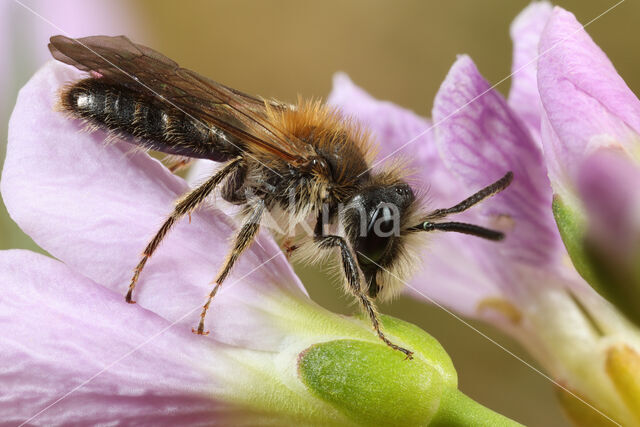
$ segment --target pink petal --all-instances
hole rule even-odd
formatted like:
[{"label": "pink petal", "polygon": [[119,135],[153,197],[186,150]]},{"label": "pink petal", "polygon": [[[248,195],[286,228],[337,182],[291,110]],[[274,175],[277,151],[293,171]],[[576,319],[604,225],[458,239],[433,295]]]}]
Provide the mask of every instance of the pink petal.
[{"label": "pink petal", "polygon": [[[42,57],[45,61],[50,55],[46,47],[50,36],[63,33],[70,37],[82,37],[95,34],[116,35],[124,34],[133,39],[140,40],[140,36],[147,32],[144,17],[134,5],[124,2],[114,2],[106,0],[94,0],[89,3],[81,0],[62,0],[52,3],[45,0],[37,0],[26,3],[33,11],[55,24],[58,28],[31,14],[31,19],[38,20],[37,30],[38,34],[38,45],[42,47]],[[72,9],[74,13],[69,13]]]},{"label": "pink petal", "polygon": [[636,145],[640,131],[640,102],[618,74],[606,55],[591,39],[571,13],[556,7],[541,37],[539,49],[541,54],[538,65],[538,83],[542,103],[553,131],[558,135],[557,143],[543,140],[548,158],[557,158],[556,162],[565,166],[572,178],[583,156],[603,145],[620,144],[626,148]]},{"label": "pink petal", "polygon": [[328,104],[338,107],[345,115],[355,117],[368,131],[372,132],[379,147],[379,157],[391,155],[409,141],[416,139],[407,148],[406,154],[412,157],[419,156],[418,161],[429,159],[436,155],[432,132],[428,131],[431,126],[430,121],[396,105],[390,102],[377,100],[353,83],[345,73],[338,73],[334,75],[332,91],[327,100]]},{"label": "pink petal", "polygon": [[0,380],[3,386],[3,397],[0,401],[0,419],[5,423],[16,425],[38,415],[28,425],[89,425],[118,422],[127,424],[170,425],[177,423],[183,425],[222,424],[233,407],[213,397],[225,393],[219,378],[221,369],[233,369],[211,340],[202,339],[140,307],[130,307],[119,295],[74,272],[58,261],[26,251],[13,250],[0,252],[0,281],[2,288],[0,319],[2,334],[2,369]]},{"label": "pink petal", "polygon": [[[10,11],[12,6],[12,4],[8,2],[0,2],[0,54],[4,58],[12,58],[13,53],[13,47],[11,41]],[[4,66],[0,71],[0,93],[5,94],[5,96],[9,93],[10,85],[13,75],[11,67]],[[0,103],[0,116],[3,120],[3,125],[0,129],[4,129],[4,121],[9,103],[7,99],[3,99]]]},{"label": "pink petal", "polygon": [[379,149],[377,161],[399,158],[407,159],[410,167],[416,169],[415,180],[425,188],[429,187],[429,197],[437,202],[446,203],[454,200],[457,196],[447,191],[448,173],[444,168],[438,154],[434,138],[434,131],[431,121],[390,102],[377,100],[353,83],[346,74],[338,73],[334,76],[332,91],[326,102],[338,108],[347,116],[355,118],[364,128],[371,133]]},{"label": "pink petal", "polygon": [[437,235],[423,237],[429,239],[428,250],[421,254],[421,262],[422,268],[409,280],[407,289],[408,293],[418,298],[444,305],[458,313],[471,317],[478,317],[477,304],[485,298],[502,296],[503,292],[497,283],[488,274],[485,266],[476,256],[477,247],[470,243],[473,237],[458,235],[450,232]]},{"label": "pink petal", "polygon": [[435,99],[433,117],[437,122],[446,117],[438,128],[438,140],[444,160],[453,171],[460,176],[469,191],[476,190],[494,181],[509,171],[514,172],[514,182],[503,192],[473,209],[484,212],[488,217],[506,217],[507,223],[512,223],[513,228],[506,230],[507,238],[501,243],[469,242],[478,246],[478,256],[488,255],[494,265],[497,259],[505,258],[511,262],[522,262],[539,267],[555,263],[561,246],[551,211],[551,193],[541,151],[530,136],[523,124],[508,106],[500,94],[492,89],[469,57],[463,56],[458,59],[450,71]]},{"label": "pink petal", "polygon": [[[10,215],[40,246],[80,273],[124,295],[140,253],[172,208],[173,201],[188,189],[187,184],[145,153],[135,151],[126,143],[104,144],[104,133],[80,133],[81,124],[51,110],[58,89],[64,82],[80,78],[80,73],[60,64],[51,62],[41,69],[21,91],[10,124],[8,150],[1,183],[2,194]],[[229,248],[228,240],[235,228],[231,220],[216,209],[207,208],[193,212],[191,224],[185,219],[175,226],[143,271],[135,297],[139,304],[172,321],[180,319],[185,312],[204,303],[210,285]],[[277,246],[269,237],[263,236],[242,256],[217,298],[207,319],[217,339],[254,348],[275,346],[281,338],[279,332],[263,327],[264,319],[256,314],[274,309],[271,298],[304,298],[304,290]],[[195,312],[180,322],[195,326],[199,313]]]},{"label": "pink petal", "polygon": [[552,8],[551,4],[547,2],[533,2],[522,11],[511,24],[510,32],[513,42],[513,56],[511,86],[508,101],[510,106],[523,120],[537,140],[540,134],[541,105],[537,85],[537,69],[538,47],[540,36],[551,14]]},{"label": "pink petal", "polygon": [[601,150],[588,157],[581,167],[578,179],[578,189],[590,223],[589,227],[590,237],[601,246],[601,250],[620,262],[624,262],[637,256],[637,247],[640,236],[640,189],[637,184],[640,180],[640,170],[626,157],[610,150]]}]

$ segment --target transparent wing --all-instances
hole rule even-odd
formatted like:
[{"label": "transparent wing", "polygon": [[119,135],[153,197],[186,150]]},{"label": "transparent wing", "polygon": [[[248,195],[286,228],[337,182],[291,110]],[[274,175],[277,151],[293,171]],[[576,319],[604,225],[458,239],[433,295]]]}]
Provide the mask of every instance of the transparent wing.
[{"label": "transparent wing", "polygon": [[291,162],[305,162],[308,151],[305,143],[291,135],[285,135],[280,129],[276,129],[268,120],[267,107],[281,112],[291,106],[271,100],[268,101],[240,92],[181,67],[174,61],[154,50],[132,42],[126,36],[94,36],[76,39],[59,35],[51,38],[49,48],[54,58],[84,71],[91,72],[97,77],[120,84],[134,91],[154,94],[171,105],[205,123],[209,123],[258,149],[269,152]]}]

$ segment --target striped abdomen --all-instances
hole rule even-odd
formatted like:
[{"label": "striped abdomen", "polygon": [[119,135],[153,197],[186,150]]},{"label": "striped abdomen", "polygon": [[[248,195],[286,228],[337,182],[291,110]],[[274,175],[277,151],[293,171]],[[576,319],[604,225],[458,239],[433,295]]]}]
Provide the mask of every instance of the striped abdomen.
[{"label": "striped abdomen", "polygon": [[216,161],[225,161],[240,154],[242,143],[235,138],[195,118],[152,95],[145,95],[123,86],[91,78],[77,82],[63,91],[61,98],[63,109],[76,117],[81,118],[137,145],[170,154],[209,159]]}]

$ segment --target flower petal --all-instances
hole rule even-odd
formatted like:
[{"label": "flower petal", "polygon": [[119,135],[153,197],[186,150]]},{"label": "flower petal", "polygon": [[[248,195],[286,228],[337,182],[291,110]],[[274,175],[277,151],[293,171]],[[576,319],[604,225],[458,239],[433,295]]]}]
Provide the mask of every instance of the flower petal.
[{"label": "flower petal", "polygon": [[439,235],[423,237],[429,239],[429,249],[420,255],[422,268],[408,282],[408,293],[417,298],[444,305],[458,313],[471,317],[479,317],[478,303],[487,298],[501,298],[503,293],[498,284],[489,277],[485,268],[475,255],[477,248],[469,243],[472,237],[459,235],[452,233],[443,233]]},{"label": "flower petal", "polygon": [[488,254],[495,266],[496,257],[537,266],[548,265],[556,262],[561,245],[551,213],[551,192],[540,149],[530,136],[523,124],[508,106],[500,94],[492,90],[469,57],[463,56],[456,60],[435,99],[433,117],[440,124],[438,128],[438,142],[445,162],[462,180],[469,191],[477,190],[491,183],[509,171],[514,171],[514,180],[510,187],[474,210],[483,212],[488,216],[513,224],[508,231],[506,241],[498,244],[473,241],[469,244],[478,245],[478,257]]},{"label": "flower petal", "polygon": [[[541,37],[538,70],[538,85],[543,106],[551,126],[558,138],[556,142],[543,140],[546,157],[552,159],[566,168],[570,178],[574,178],[583,157],[601,146],[618,145],[637,153],[640,129],[640,102],[618,74],[606,55],[593,41],[571,13],[556,7]],[[551,175],[553,181],[563,177]]]},{"label": "flower petal", "polygon": [[171,326],[169,322],[140,307],[132,307],[122,301],[119,295],[72,271],[61,263],[50,258],[25,251],[0,251],[0,281],[3,290],[0,308],[0,320],[2,332],[2,370],[0,378],[4,390],[0,405],[0,418],[6,423],[22,423],[35,416],[34,423],[46,425],[74,424],[89,425],[118,421],[122,423],[166,425],[176,422],[187,425],[224,421],[225,412],[234,408],[214,397],[225,392],[219,374],[232,367],[211,340],[200,339],[183,328]]},{"label": "flower petal", "polygon": [[515,19],[511,25],[510,31],[513,42],[512,82],[508,100],[511,107],[527,125],[532,134],[538,141],[540,133],[540,127],[541,105],[537,85],[537,68],[538,46],[541,34],[551,14],[552,6],[548,1],[530,3]]},{"label": "flower petal", "polygon": [[[8,2],[3,2],[0,5],[0,54],[4,58],[13,58],[13,47],[11,41],[10,11],[11,11],[12,4]],[[12,74],[12,67],[3,67],[0,73],[0,93],[6,94],[10,93],[10,84],[13,77]],[[4,120],[6,109],[10,105],[5,95],[4,99],[0,102],[0,116]],[[4,129],[4,124],[1,128]]]},{"label": "flower petal", "polygon": [[403,158],[407,160],[409,167],[416,170],[416,178],[425,186],[429,185],[429,194],[430,198],[440,203],[449,203],[456,199],[456,195],[449,192],[448,174],[439,158],[434,138],[434,131],[431,121],[390,102],[377,100],[353,83],[345,73],[337,73],[334,77],[332,91],[326,102],[340,109],[346,116],[355,118],[364,128],[372,134],[379,148],[377,161],[388,160],[395,158]]},{"label": "flower petal", "polygon": [[333,80],[333,89],[327,100],[328,104],[338,107],[345,115],[354,117],[369,131],[375,136],[379,146],[379,157],[390,156],[408,142],[415,139],[415,142],[411,142],[411,158],[418,157],[418,161],[428,160],[435,155],[436,151],[433,143],[432,132],[428,131],[431,126],[430,121],[410,111],[397,106],[390,102],[377,100],[353,83],[345,73],[335,73]]},{"label": "flower petal", "polygon": [[637,185],[640,180],[640,171],[626,158],[618,153],[607,150],[601,150],[589,156],[580,169],[578,189],[590,223],[589,228],[590,236],[603,246],[602,251],[624,263],[627,258],[637,256],[637,247],[640,236],[640,189]]},{"label": "flower petal", "polygon": [[[105,144],[103,132],[82,133],[80,123],[51,110],[57,91],[64,82],[80,78],[83,74],[52,61],[39,71],[21,91],[10,124],[8,151],[1,183],[3,198],[11,216],[39,245],[74,269],[99,283],[124,294],[141,251],[171,210],[173,201],[188,189],[187,184],[145,153],[133,150],[131,145],[124,143]],[[178,320],[192,308],[202,304],[210,289],[210,283],[229,249],[228,239],[235,228],[232,221],[217,209],[203,208],[193,213],[191,224],[185,219],[175,226],[144,269],[135,296],[140,304],[172,321]],[[261,236],[253,246],[241,257],[213,306],[208,321],[215,326],[213,335],[224,341],[256,347],[267,346],[279,342],[280,336],[262,326],[266,322],[256,313],[269,312],[273,298],[306,298],[303,288],[279,249],[270,237]],[[194,313],[181,321],[193,325],[197,322],[198,314]]]}]

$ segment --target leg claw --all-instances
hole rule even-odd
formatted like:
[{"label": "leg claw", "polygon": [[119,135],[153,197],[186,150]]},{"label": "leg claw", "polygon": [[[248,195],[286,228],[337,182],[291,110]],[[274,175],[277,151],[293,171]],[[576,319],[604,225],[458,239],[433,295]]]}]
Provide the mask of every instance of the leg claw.
[{"label": "leg claw", "polygon": [[199,329],[193,328],[192,327],[192,332],[198,335],[208,335],[210,333],[207,329],[207,331],[203,331],[202,329],[198,328]]},{"label": "leg claw", "polygon": [[283,247],[285,251],[285,256],[288,258],[290,258],[291,254],[300,247],[297,245],[292,245],[290,240],[288,240],[284,242]]}]

